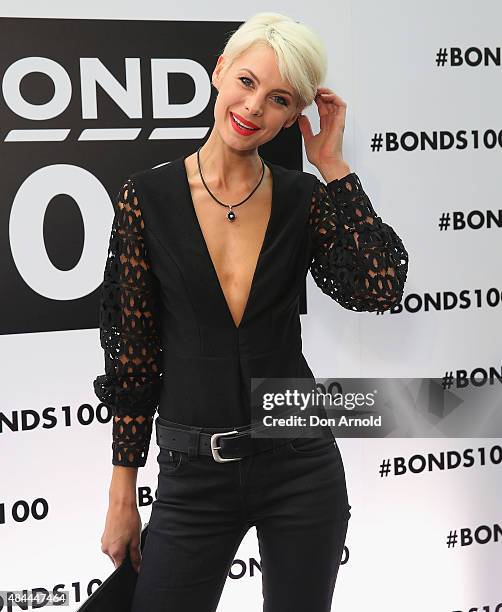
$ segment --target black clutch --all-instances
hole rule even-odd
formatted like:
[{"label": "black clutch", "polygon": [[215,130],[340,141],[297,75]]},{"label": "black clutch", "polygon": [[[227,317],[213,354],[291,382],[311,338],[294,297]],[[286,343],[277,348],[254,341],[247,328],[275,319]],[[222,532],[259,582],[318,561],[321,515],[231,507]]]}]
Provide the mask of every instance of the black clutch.
[{"label": "black clutch", "polygon": [[[130,612],[135,587],[138,574],[134,569],[131,563],[129,552],[128,550],[125,559],[85,602],[78,608],[77,612]],[[145,523],[141,533],[140,549],[143,551],[149,523]]]}]

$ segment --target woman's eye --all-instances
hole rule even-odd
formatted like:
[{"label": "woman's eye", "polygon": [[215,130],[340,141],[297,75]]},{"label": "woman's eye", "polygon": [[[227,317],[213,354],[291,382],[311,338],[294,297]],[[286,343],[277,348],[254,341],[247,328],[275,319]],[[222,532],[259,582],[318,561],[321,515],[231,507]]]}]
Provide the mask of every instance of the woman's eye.
[{"label": "woman's eye", "polygon": [[282,100],[283,101],[279,103],[283,105],[285,106],[288,106],[288,104],[285,98],[281,96],[275,96],[276,99]]},{"label": "woman's eye", "polygon": [[[251,79],[250,79],[246,77],[239,77],[239,79],[242,83],[245,79],[245,81],[249,81],[252,82]],[[243,84],[247,86],[246,82],[245,84],[244,82]]]}]

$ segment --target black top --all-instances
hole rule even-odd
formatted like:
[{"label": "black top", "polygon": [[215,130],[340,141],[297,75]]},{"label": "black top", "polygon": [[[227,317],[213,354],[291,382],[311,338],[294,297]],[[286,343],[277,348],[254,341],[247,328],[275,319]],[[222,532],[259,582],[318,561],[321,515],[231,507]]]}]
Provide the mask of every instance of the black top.
[{"label": "black top", "polygon": [[195,212],[183,158],[129,176],[114,200],[115,211],[102,287],[99,324],[101,344],[104,350],[105,372],[94,380],[95,395],[113,411],[112,464],[142,468],[146,462],[156,408],[162,417],[177,422],[204,427],[232,427],[250,424],[250,377],[313,377],[302,351],[299,298],[308,270],[321,290],[345,308],[355,311],[385,311],[401,300],[408,269],[408,254],[398,234],[378,217],[355,172],[325,185],[314,175],[267,162],[273,177],[272,209],[240,326],[235,325],[215,270]]}]

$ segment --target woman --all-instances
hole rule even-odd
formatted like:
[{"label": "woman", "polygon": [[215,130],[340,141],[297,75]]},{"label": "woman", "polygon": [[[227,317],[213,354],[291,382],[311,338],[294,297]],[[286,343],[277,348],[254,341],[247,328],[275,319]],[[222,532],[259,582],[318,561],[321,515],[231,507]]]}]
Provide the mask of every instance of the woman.
[{"label": "woman", "polygon": [[[301,351],[299,296],[308,269],[320,289],[346,308],[357,311],[386,310],[401,300],[408,266],[407,253],[398,235],[376,215],[358,177],[341,156],[346,104],[329,88],[319,87],[327,70],[323,45],[310,29],[282,15],[265,12],[254,16],[233,33],[215,67],[211,80],[218,91],[214,112],[215,123],[205,144],[192,155],[131,175],[118,194],[102,294],[100,326],[106,373],[95,380],[95,392],[113,410],[113,474],[102,550],[119,566],[128,550],[138,576],[132,612],[164,610],[215,611],[234,555],[250,526],[257,529],[263,584],[264,608],[267,612],[329,611],[350,515],[342,457],[330,430],[305,438],[261,438],[252,435],[251,377],[314,377]],[[310,174],[262,161],[257,148],[297,121],[299,125],[309,161],[316,166],[327,184]],[[156,435],[159,446],[159,481],[142,558],[138,547],[141,523],[136,504],[136,470],[146,462],[157,405]],[[308,119],[300,112],[315,100],[320,116],[320,132],[314,136]]]}]

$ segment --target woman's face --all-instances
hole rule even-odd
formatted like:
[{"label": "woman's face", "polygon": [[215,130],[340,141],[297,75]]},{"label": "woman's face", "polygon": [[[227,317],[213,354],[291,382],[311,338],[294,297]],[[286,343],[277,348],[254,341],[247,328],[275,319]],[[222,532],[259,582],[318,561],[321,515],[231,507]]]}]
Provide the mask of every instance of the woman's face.
[{"label": "woman's face", "polygon": [[[273,139],[283,127],[288,127],[294,123],[302,109],[297,108],[299,96],[288,83],[282,80],[278,68],[274,50],[263,43],[250,48],[236,59],[229,67],[222,70],[225,66],[224,56],[220,55],[213,74],[213,83],[218,90],[214,111],[215,127],[223,141],[233,148],[241,150],[253,149]],[[234,120],[234,116],[242,124],[247,127],[239,126]],[[250,130],[253,126],[258,129]]]}]

